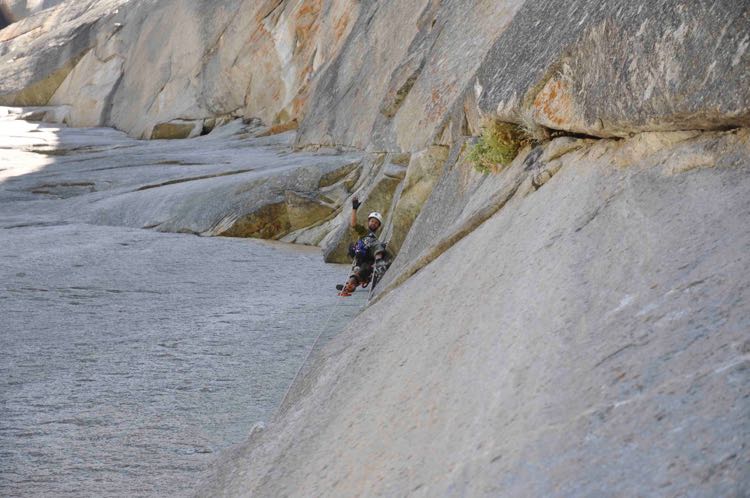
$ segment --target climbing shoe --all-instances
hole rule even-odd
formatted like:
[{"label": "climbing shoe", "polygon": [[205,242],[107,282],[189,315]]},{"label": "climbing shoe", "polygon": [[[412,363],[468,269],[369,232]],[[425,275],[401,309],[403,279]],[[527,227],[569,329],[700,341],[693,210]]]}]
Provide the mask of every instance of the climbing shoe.
[{"label": "climbing shoe", "polygon": [[356,285],[352,285],[351,283],[346,283],[348,284],[337,284],[336,289],[340,291],[338,294],[340,296],[351,296],[353,291],[356,289]]}]

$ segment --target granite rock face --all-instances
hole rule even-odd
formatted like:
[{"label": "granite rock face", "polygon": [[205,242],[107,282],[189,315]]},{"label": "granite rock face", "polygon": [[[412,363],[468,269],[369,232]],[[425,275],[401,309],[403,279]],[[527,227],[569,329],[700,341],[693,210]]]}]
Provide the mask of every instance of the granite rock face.
[{"label": "granite rock face", "polygon": [[411,155],[408,165],[404,173],[404,179],[393,200],[393,213],[384,228],[383,239],[387,241],[389,250],[395,254],[399,253],[403,243],[421,209],[430,196],[435,185],[443,172],[443,167],[448,157],[448,148],[444,146],[434,146]]},{"label": "granite rock face", "polygon": [[[413,3],[415,23],[402,27],[402,6],[370,5],[371,11],[353,31],[362,34],[347,41],[336,61],[319,77],[308,116],[301,124],[300,142],[339,143],[380,149],[414,151],[432,143],[453,144],[460,135],[476,134],[480,116],[602,137],[627,136],[630,132],[693,129],[718,129],[747,125],[750,115],[750,96],[748,92],[750,4],[729,0],[709,4],[673,0],[651,3],[590,2],[471,2]],[[381,35],[385,22],[409,42],[395,47]],[[358,82],[365,76],[369,83],[365,91]]]},{"label": "granite rock face", "polygon": [[295,122],[299,126],[298,145],[343,145],[376,151],[415,152],[435,144],[452,145],[463,135],[475,135],[482,119],[498,118],[516,123],[602,137],[625,136],[633,132],[744,127],[750,119],[748,85],[750,5],[745,1],[723,0],[709,5],[681,0],[661,0],[655,3],[574,1],[570,2],[471,2],[422,0],[405,4],[308,0],[302,2],[233,0],[191,2],[135,0],[90,0],[83,2],[65,2],[6,28],[0,35],[0,102],[9,105],[70,105],[73,111],[68,119],[72,125],[110,125],[137,137],[151,137],[155,127],[178,120],[195,121],[230,116],[260,119],[269,126]]},{"label": "granite rock face", "polygon": [[[200,0],[88,0],[45,9],[0,31],[0,103],[55,105],[23,114],[76,126],[108,125],[123,131],[118,147],[94,147],[115,132],[92,129],[70,154],[87,154],[87,165],[63,183],[45,161],[29,164],[26,173],[0,172],[19,197],[55,196],[87,222],[202,234],[264,237],[321,246],[328,261],[345,261],[351,196],[362,198],[361,215],[377,209],[387,215],[382,234],[399,252],[367,311],[317,358],[267,431],[255,432],[249,443],[226,457],[200,492],[204,496],[368,495],[465,496],[748,496],[748,292],[750,189],[750,1],[488,1]],[[516,159],[498,174],[479,174],[467,158],[484,123],[495,120],[517,123],[544,139],[523,147]],[[71,166],[57,144],[57,167]],[[140,142],[132,138],[185,138],[189,140]],[[18,157],[38,152],[33,144]]]},{"label": "granite rock face", "polygon": [[178,120],[207,120],[228,116],[258,118],[270,125],[288,122],[299,118],[311,77],[328,61],[350,28],[350,18],[357,14],[343,1],[278,2],[270,0],[261,2],[233,0],[191,2],[139,0],[92,0],[85,2],[67,2],[10,26],[0,34],[0,52],[3,64],[0,103],[7,105],[69,105],[74,109],[67,122],[75,126],[106,125],[116,127],[135,137],[150,138],[155,127]]},{"label": "granite rock face", "polygon": [[[216,474],[199,495],[234,496],[369,495],[460,496],[745,496],[750,490],[747,469],[748,357],[750,233],[750,133],[745,130],[713,133],[682,132],[641,134],[627,140],[601,140],[582,144],[553,159],[565,147],[528,153],[495,181],[474,186],[474,201],[482,201],[518,183],[501,208],[400,286],[386,293],[325,350],[272,425],[217,465]],[[552,166],[557,172],[535,188],[531,180]],[[465,215],[485,202],[464,204]]]},{"label": "granite rock face", "polygon": [[488,53],[478,72],[475,84],[479,109],[516,123],[521,115],[530,114],[534,121],[551,128],[599,136],[625,136],[629,133],[650,130],[713,129],[748,125],[750,121],[750,90],[748,70],[750,63],[750,2],[729,0],[707,3],[671,0],[623,3],[578,0],[549,2],[526,2]]},{"label": "granite rock face", "polygon": [[374,2],[363,2],[363,11],[339,55],[316,81],[306,119],[301,122],[299,142],[304,143],[337,143],[382,150],[415,152],[433,144],[448,125],[454,109],[463,105],[464,90],[472,84],[473,76],[494,40],[512,20],[514,12],[524,3],[519,1],[496,2],[423,0],[406,4]]},{"label": "granite rock face", "polygon": [[0,11],[4,16],[8,23],[13,23],[30,16],[40,11],[58,5],[65,0],[2,0],[0,3]]},{"label": "granite rock face", "polygon": [[[11,192],[19,202],[15,206],[45,206],[54,199],[60,223],[72,220],[91,224],[155,229],[159,231],[197,234],[206,236],[227,235],[280,238],[291,231],[316,225],[342,207],[344,197],[337,199],[326,198],[320,184],[325,177],[329,189],[342,189],[347,197],[358,184],[349,184],[349,174],[359,167],[363,155],[352,153],[287,153],[295,134],[290,133],[261,138],[253,137],[261,130],[236,121],[195,139],[178,141],[168,140],[138,141],[114,130],[103,128],[78,129],[14,120],[19,116],[50,113],[52,109],[26,110],[0,108],[0,148],[5,151],[0,162],[0,181],[6,193]],[[271,225],[277,228],[253,231],[246,228],[248,219],[261,219],[261,226]],[[279,223],[281,213],[285,222]]]},{"label": "granite rock face", "polygon": [[48,9],[11,25],[0,32],[0,66],[2,70],[0,81],[0,105],[47,105],[54,94],[85,54],[97,41],[97,36],[107,37],[108,18],[120,5],[125,4],[125,0],[87,0],[79,2],[66,2],[55,8]]}]

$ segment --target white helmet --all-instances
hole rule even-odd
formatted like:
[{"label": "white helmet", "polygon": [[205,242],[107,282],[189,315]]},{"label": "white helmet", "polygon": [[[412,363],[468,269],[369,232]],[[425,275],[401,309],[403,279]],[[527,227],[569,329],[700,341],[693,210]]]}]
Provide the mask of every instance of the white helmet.
[{"label": "white helmet", "polygon": [[376,212],[371,212],[368,216],[368,220],[372,218],[373,218],[379,221],[382,226],[383,222],[383,218],[380,212],[374,211]]}]

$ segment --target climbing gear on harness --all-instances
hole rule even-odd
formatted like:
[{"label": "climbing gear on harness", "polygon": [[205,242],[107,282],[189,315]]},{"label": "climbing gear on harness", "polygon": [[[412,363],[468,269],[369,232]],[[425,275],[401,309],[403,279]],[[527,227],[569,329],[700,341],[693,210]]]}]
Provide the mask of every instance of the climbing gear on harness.
[{"label": "climbing gear on harness", "polygon": [[381,278],[387,269],[387,265],[385,261],[383,259],[379,259],[381,260],[376,261],[374,268],[374,274]]},{"label": "climbing gear on harness", "polygon": [[354,246],[354,258],[362,258],[366,257],[369,248],[364,239],[360,239]]}]

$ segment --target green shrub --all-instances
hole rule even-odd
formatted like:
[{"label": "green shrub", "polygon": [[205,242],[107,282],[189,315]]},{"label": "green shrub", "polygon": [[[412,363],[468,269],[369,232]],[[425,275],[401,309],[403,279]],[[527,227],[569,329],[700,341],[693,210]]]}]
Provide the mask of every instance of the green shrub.
[{"label": "green shrub", "polygon": [[498,173],[515,158],[521,148],[531,142],[529,135],[520,127],[511,123],[495,121],[482,128],[482,133],[478,141],[469,152],[468,159],[473,163],[476,170],[482,173]]}]

